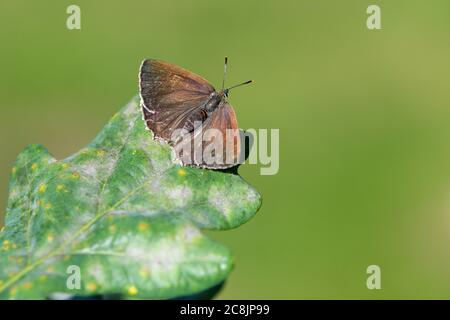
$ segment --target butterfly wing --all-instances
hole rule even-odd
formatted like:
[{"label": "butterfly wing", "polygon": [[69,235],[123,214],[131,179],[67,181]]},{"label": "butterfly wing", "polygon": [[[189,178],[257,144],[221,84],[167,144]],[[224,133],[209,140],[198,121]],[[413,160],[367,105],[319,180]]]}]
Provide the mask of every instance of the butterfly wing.
[{"label": "butterfly wing", "polygon": [[199,128],[184,136],[184,138],[174,146],[175,152],[184,165],[191,165],[214,169],[226,169],[237,165],[243,162],[241,148],[241,137],[237,122],[236,116],[233,107],[224,101],[204,122],[201,128]]},{"label": "butterfly wing", "polygon": [[175,65],[159,60],[148,59],[143,61],[140,70],[139,79],[141,102],[145,121],[149,129],[151,129],[156,137],[169,141],[174,130],[182,128],[186,122],[189,115],[197,109],[201,108],[208,100],[211,93],[215,91],[213,86],[200,76]]}]

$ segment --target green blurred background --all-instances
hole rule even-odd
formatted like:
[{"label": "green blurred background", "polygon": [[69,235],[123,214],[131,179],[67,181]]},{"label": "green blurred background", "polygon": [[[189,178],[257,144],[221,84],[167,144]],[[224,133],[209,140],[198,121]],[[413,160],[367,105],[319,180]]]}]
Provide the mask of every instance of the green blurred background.
[{"label": "green blurred background", "polygon": [[[283,298],[294,299],[317,298],[450,298],[450,89],[450,4],[449,0],[345,1],[220,1],[70,1],[2,1],[0,5],[0,207],[6,207],[8,174],[17,154],[29,143],[42,143],[58,158],[66,157],[88,143],[113,114],[137,92],[137,71],[142,58],[159,58],[185,67],[202,75],[216,85],[221,82],[224,55],[230,58],[228,84],[254,78],[256,84],[234,91],[231,96],[241,128],[280,128],[280,172],[273,176],[261,176],[257,165],[244,165],[239,172],[263,194],[263,207],[254,219],[238,229],[226,232],[209,232],[211,236],[232,248],[236,258],[235,268],[219,298]],[[382,31],[369,31],[366,26],[368,4],[380,4],[382,12]],[[382,274],[382,290],[366,289],[366,267],[372,264],[380,265]],[[66,7],[74,3],[81,7],[81,30],[66,30]]]}]

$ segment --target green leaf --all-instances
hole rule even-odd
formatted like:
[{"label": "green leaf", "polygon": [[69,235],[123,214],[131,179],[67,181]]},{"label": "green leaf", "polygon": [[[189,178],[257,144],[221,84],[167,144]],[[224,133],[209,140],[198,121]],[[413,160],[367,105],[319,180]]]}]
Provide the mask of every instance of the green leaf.
[{"label": "green leaf", "polygon": [[[232,268],[232,258],[228,249],[205,236],[201,229],[223,230],[237,227],[250,219],[257,211],[261,202],[260,195],[239,176],[231,173],[181,166],[174,158],[172,150],[168,145],[154,140],[142,121],[138,97],[116,114],[90,145],[65,160],[56,160],[40,145],[29,145],[19,156],[11,172],[9,196],[4,228],[0,233],[0,298],[36,299],[69,295],[81,296],[98,295],[120,295],[126,298],[170,298],[193,295],[219,285],[226,279]],[[78,266],[81,274],[81,288],[69,289],[67,283],[73,273],[69,266]]]}]

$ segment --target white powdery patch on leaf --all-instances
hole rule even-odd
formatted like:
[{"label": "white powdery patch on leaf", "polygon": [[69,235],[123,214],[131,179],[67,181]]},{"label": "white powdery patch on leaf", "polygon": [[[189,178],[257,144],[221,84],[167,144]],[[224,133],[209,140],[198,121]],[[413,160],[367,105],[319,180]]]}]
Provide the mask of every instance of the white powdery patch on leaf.
[{"label": "white powdery patch on leaf", "polygon": [[100,283],[105,283],[107,279],[106,278],[104,269],[102,265],[98,263],[95,262],[88,265],[87,270],[88,275],[95,279],[95,282]]},{"label": "white powdery patch on leaf", "polygon": [[103,162],[92,160],[90,160],[90,161],[77,167],[74,168],[76,168],[84,175],[89,177],[90,178],[98,179],[98,172],[97,168],[101,167],[102,163]]},{"label": "white powdery patch on leaf", "polygon": [[[99,195],[97,194],[92,194],[92,187],[96,187],[99,185],[93,180],[91,180],[89,185],[84,185],[78,186],[72,190],[71,191],[71,195],[76,201],[78,203],[87,205],[87,207],[94,208],[98,202],[99,200]],[[83,176],[82,175],[82,179],[90,179]]]},{"label": "white powdery patch on leaf", "polygon": [[259,196],[259,195],[255,189],[251,188],[248,189],[250,190],[248,190],[246,199],[250,202],[253,202],[257,200]]},{"label": "white powdery patch on leaf", "polygon": [[228,219],[231,214],[232,214],[233,210],[233,203],[229,201],[231,200],[229,198],[224,195],[224,191],[219,189],[217,186],[212,186],[209,190],[209,191],[208,195],[209,203],[220,212],[222,212]]},{"label": "white powdery patch on leaf", "polygon": [[105,162],[104,160],[102,164],[102,169],[104,177],[109,177],[112,173],[115,167],[115,160],[114,155],[110,152],[108,152],[106,156]]},{"label": "white powdery patch on leaf", "polygon": [[130,259],[134,260],[142,267],[144,267],[151,271],[153,281],[158,282],[162,287],[166,287],[172,285],[177,282],[178,272],[177,272],[186,256],[185,247],[178,244],[172,243],[169,241],[160,241],[160,242],[150,247],[144,243],[140,244],[133,244],[128,247],[125,252],[124,255]]},{"label": "white powdery patch on leaf", "polygon": [[130,101],[132,102],[128,103],[123,112],[124,115],[127,116],[132,116],[140,114],[140,109],[139,111],[138,104],[134,101]]},{"label": "white powdery patch on leaf", "polygon": [[174,205],[178,207],[182,207],[187,205],[189,201],[192,197],[193,192],[192,191],[189,187],[185,186],[177,186],[179,187],[169,188],[166,192],[166,193],[170,200],[173,201]]},{"label": "white powdery patch on leaf", "polygon": [[187,225],[185,226],[184,226],[178,230],[176,238],[177,238],[177,240],[182,242],[186,244],[190,243],[201,237],[201,233],[198,229],[191,225]]},{"label": "white powdery patch on leaf", "polygon": [[[88,211],[83,211],[73,215],[74,219],[69,228],[65,231],[58,235],[57,236],[58,240],[63,242],[67,241],[72,238],[75,232],[79,230],[79,228],[87,223],[92,220],[95,215],[95,213]],[[88,235],[88,233],[84,233],[77,238],[77,242],[80,242],[84,240]]]}]

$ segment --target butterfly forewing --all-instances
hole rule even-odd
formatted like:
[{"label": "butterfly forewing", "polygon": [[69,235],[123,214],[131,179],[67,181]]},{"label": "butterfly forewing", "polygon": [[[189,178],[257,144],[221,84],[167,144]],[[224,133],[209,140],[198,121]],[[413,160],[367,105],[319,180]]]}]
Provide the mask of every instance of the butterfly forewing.
[{"label": "butterfly forewing", "polygon": [[139,78],[141,102],[145,121],[156,137],[169,141],[173,131],[183,127],[189,115],[195,110],[202,107],[208,100],[210,95],[214,90],[213,86],[200,76],[190,72],[182,68],[159,60],[147,59],[141,65]]}]

